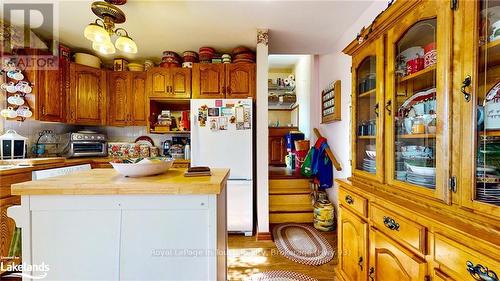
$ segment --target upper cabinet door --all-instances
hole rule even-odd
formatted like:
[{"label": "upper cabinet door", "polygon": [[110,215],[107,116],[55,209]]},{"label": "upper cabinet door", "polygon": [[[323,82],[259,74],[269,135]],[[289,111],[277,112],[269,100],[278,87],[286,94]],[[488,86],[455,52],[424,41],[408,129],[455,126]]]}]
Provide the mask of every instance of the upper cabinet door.
[{"label": "upper cabinet door", "polygon": [[255,64],[251,63],[237,63],[233,64],[226,64],[225,84],[226,98],[251,98],[255,96]]},{"label": "upper cabinet door", "polygon": [[486,0],[479,1],[464,1],[463,5],[464,23],[463,44],[460,49],[463,50],[464,66],[461,77],[457,81],[455,98],[459,99],[462,112],[461,116],[462,124],[461,128],[463,148],[461,152],[462,156],[461,167],[462,174],[458,189],[462,205],[494,217],[500,216],[500,167],[500,14],[500,1]]},{"label": "upper cabinet door", "polygon": [[164,97],[169,94],[170,84],[170,73],[168,68],[157,67],[152,69],[148,71],[148,78],[149,96]]},{"label": "upper cabinet door", "polygon": [[130,72],[130,92],[129,99],[131,110],[132,115],[131,120],[132,124],[138,126],[145,126],[147,121],[146,90],[146,72]]},{"label": "upper cabinet door", "polygon": [[225,97],[224,72],[224,64],[199,64],[197,63],[193,65],[193,98],[198,99],[208,99],[215,98],[224,99]]},{"label": "upper cabinet door", "polygon": [[353,55],[352,82],[353,93],[352,100],[352,139],[354,140],[352,148],[353,175],[359,176],[371,179],[382,183],[384,179],[383,130],[383,125],[384,121],[383,114],[384,92],[384,38],[382,37],[366,46],[357,53]]},{"label": "upper cabinet door", "polygon": [[108,75],[108,119],[109,125],[116,126],[124,126],[128,124],[131,117],[130,109],[129,92],[129,77],[127,72],[110,72]]},{"label": "upper cabinet door", "polygon": [[452,12],[448,1],[425,1],[412,9],[412,13],[406,14],[388,33],[386,99],[384,104],[387,128],[386,134],[386,153],[387,163],[386,176],[387,182],[400,190],[449,203],[448,182],[450,170],[450,121],[451,109],[450,100],[452,33]]},{"label": "upper cabinet door", "polygon": [[191,98],[191,69],[187,68],[170,68],[170,87],[169,96],[176,98]]},{"label": "upper cabinet door", "polygon": [[87,125],[104,125],[106,121],[106,78],[105,71],[98,69],[73,63],[72,63],[70,68],[71,74],[71,86],[70,105],[71,111],[69,117],[72,123]]},{"label": "upper cabinet door", "polygon": [[38,118],[40,121],[61,122],[65,122],[66,96],[66,72],[69,71],[69,63],[61,61],[59,63],[59,70],[40,70],[38,73],[38,79],[39,81],[37,86],[38,90],[37,103],[39,113]]}]

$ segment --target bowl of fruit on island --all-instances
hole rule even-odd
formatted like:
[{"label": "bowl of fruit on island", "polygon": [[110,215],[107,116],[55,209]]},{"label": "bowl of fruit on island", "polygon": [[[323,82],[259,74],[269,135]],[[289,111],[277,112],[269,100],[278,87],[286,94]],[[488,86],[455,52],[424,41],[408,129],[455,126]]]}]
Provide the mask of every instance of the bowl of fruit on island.
[{"label": "bowl of fruit on island", "polygon": [[170,158],[162,157],[150,157],[148,158],[140,158],[118,159],[114,160],[110,163],[117,172],[126,177],[140,177],[156,175],[161,174],[165,172],[172,167],[174,160]]}]

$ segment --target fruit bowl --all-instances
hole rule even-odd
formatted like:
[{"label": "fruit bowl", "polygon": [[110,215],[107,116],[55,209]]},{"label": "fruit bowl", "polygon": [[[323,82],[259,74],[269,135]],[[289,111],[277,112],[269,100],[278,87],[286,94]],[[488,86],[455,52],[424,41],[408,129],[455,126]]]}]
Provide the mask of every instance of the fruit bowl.
[{"label": "fruit bowl", "polygon": [[156,175],[166,172],[170,168],[172,167],[174,160],[169,158],[139,158],[135,159],[126,159],[121,163],[117,163],[109,162],[117,172],[126,177],[142,177]]}]

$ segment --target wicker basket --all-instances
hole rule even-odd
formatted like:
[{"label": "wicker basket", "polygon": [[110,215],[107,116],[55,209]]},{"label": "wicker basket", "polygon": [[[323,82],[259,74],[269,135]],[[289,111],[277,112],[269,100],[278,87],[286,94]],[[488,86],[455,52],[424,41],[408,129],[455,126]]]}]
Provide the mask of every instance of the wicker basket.
[{"label": "wicker basket", "polygon": [[296,140],[295,143],[295,149],[298,151],[308,151],[310,147],[310,141],[308,140]]}]

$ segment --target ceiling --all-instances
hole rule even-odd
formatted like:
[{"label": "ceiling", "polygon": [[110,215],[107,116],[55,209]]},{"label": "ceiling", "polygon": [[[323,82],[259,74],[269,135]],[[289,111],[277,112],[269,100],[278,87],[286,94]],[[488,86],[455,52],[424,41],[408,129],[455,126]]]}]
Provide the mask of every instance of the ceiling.
[{"label": "ceiling", "polygon": [[[202,46],[211,46],[221,51],[229,51],[234,47],[242,45],[254,48],[256,44],[256,28],[269,28],[269,54],[322,54],[331,52],[334,43],[342,34],[374,0],[326,1],[279,1],[273,0],[249,1],[160,1],[128,0],[127,4],[120,6],[127,16],[127,21],[117,26],[125,28],[137,43],[139,51],[134,57],[138,59],[148,58],[159,59],[163,50],[172,50],[180,53],[186,50],[196,50]],[[89,8],[92,1],[68,0],[56,0],[59,5],[59,40],[76,50],[91,50],[90,42],[83,37],[83,31],[86,25],[96,18]],[[112,57],[125,55],[116,52]]]},{"label": "ceiling", "polygon": [[269,69],[293,69],[298,62],[302,58],[307,55],[269,55],[268,66]]}]

